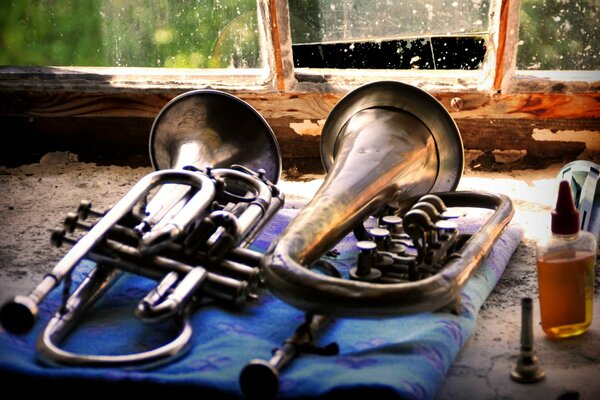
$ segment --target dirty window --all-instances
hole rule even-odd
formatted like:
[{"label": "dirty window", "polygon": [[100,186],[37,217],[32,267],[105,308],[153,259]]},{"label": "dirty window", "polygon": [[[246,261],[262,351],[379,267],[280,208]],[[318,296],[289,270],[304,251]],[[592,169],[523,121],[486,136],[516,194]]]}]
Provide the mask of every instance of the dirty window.
[{"label": "dirty window", "polygon": [[291,0],[289,5],[295,67],[410,69],[477,69],[482,67],[490,32],[490,0],[473,0],[465,1],[443,0],[317,0],[297,1]]},{"label": "dirty window", "polygon": [[600,1],[596,0],[521,0],[519,43],[517,55],[517,68],[523,70],[600,70],[600,46],[598,40],[600,36]]},{"label": "dirty window", "polygon": [[155,1],[135,0],[32,0],[7,2],[0,14],[0,65],[104,66],[133,67],[228,68],[259,68],[263,66],[257,18],[257,0],[203,0],[189,1],[159,0]]}]

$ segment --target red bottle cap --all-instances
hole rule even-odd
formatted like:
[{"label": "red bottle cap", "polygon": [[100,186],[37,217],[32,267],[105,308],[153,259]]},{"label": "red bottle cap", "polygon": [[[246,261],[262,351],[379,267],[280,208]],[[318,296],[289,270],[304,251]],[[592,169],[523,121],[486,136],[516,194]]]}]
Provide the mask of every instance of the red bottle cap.
[{"label": "red bottle cap", "polygon": [[570,186],[566,179],[560,182],[557,201],[556,208],[552,210],[551,229],[554,234],[571,235],[576,233],[580,230],[579,225],[579,213],[575,206]]}]

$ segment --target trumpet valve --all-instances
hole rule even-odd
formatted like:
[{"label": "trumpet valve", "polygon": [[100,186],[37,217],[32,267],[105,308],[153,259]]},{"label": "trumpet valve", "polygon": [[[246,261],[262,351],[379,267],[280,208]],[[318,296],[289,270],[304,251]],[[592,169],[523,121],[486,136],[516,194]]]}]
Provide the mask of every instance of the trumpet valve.
[{"label": "trumpet valve", "polygon": [[456,223],[452,221],[444,220],[440,220],[435,223],[435,227],[438,233],[438,236],[440,240],[447,240],[450,234],[455,232],[459,229]]},{"label": "trumpet valve", "polygon": [[402,218],[395,215],[385,215],[387,216],[382,217],[382,222],[384,227],[389,230],[389,232],[393,235],[398,235],[402,234]]},{"label": "trumpet valve", "polygon": [[375,243],[378,251],[388,251],[391,246],[391,235],[389,229],[379,228],[372,228],[369,232]]},{"label": "trumpet valve", "polygon": [[61,247],[64,242],[66,233],[65,229],[62,229],[58,228],[53,230],[51,234],[50,241],[51,245],[57,248]]},{"label": "trumpet valve", "polygon": [[218,227],[214,233],[208,239],[207,243],[210,247],[207,254],[210,258],[215,260],[223,258],[228,251],[235,246],[239,239],[241,230],[238,218],[230,212],[224,211],[214,211],[209,218],[215,222]]},{"label": "trumpet valve", "polygon": [[374,268],[377,246],[377,244],[371,241],[359,241],[356,245],[360,251],[358,255],[357,266],[351,269],[349,273],[351,278],[354,280],[358,280],[372,282],[378,280],[382,275],[381,271],[375,268]]},{"label": "trumpet valve", "polygon": [[65,218],[63,225],[65,229],[66,232],[70,233],[74,232],[74,231],[78,226],[79,215],[77,213],[69,212]]},{"label": "trumpet valve", "polygon": [[92,204],[90,201],[86,200],[82,200],[79,205],[77,211],[77,216],[83,220],[85,220],[90,215],[94,215],[99,214],[92,210]]},{"label": "trumpet valve", "polygon": [[219,260],[223,258],[229,250],[235,246],[236,241],[236,237],[227,231],[223,230],[223,231],[219,233],[214,242],[209,249],[207,253],[209,259],[214,260]]}]

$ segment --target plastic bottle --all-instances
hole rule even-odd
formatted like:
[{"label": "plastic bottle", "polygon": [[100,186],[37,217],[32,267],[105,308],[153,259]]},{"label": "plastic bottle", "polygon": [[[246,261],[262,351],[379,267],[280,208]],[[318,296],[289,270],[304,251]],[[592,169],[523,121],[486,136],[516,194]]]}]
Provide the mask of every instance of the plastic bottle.
[{"label": "plastic bottle", "polygon": [[579,225],[579,211],[575,208],[571,190],[567,181],[561,181],[556,206],[552,213],[551,231],[552,235],[546,241],[538,243],[537,250],[537,266],[541,322],[544,331],[550,338],[560,338],[578,335],[586,331],[592,323],[593,287],[597,245],[595,236],[589,232],[580,230]]}]

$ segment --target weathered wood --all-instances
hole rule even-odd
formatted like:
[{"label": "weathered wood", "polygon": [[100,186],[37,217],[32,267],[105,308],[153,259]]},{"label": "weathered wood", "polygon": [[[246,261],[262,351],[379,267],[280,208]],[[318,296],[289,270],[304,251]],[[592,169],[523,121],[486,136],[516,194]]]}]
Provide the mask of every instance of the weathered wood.
[{"label": "weathered wood", "polygon": [[287,1],[272,1],[276,6],[277,26],[279,34],[281,59],[282,65],[282,75],[284,83],[284,88],[288,91],[293,89],[297,83],[294,73],[294,64],[292,48],[292,42],[290,20],[289,9]]},{"label": "weathered wood", "polygon": [[519,40],[518,32],[519,28],[519,15],[521,0],[501,0],[500,9],[500,18],[498,22],[498,31],[496,36],[495,67],[493,89],[499,91],[506,92],[510,84],[510,79],[514,74],[516,66],[517,51]]},{"label": "weathered wood", "polygon": [[292,88],[297,84],[294,75],[294,70],[292,50],[291,30],[289,20],[289,11],[287,2],[275,1],[269,1],[269,12],[273,52],[274,58],[277,90],[281,92]]},{"label": "weathered wood", "polygon": [[[128,142],[133,152],[146,152],[146,143],[152,121],[165,104],[181,91],[176,90],[160,93],[149,92],[121,93],[96,93],[17,91],[0,90],[0,120],[5,134],[16,131],[17,136],[25,132],[30,138],[23,146],[39,142],[42,148],[50,148],[51,140],[66,144],[71,141],[75,151],[85,151],[85,145],[94,142],[92,149],[99,150],[101,141],[117,143],[118,152],[127,153]],[[585,142],[565,140],[564,136],[558,141],[540,141],[533,138],[535,132],[542,129],[553,131],[585,131],[600,133],[600,93],[553,93],[549,94],[529,93],[503,94],[459,93],[434,93],[435,97],[446,107],[459,126],[466,149],[487,151],[500,150],[525,150],[529,157],[574,159],[588,148]],[[271,125],[280,143],[284,160],[289,164],[290,160],[319,160],[320,129],[332,109],[344,95],[336,93],[289,93],[244,91],[232,92],[253,106]],[[142,144],[137,148],[133,143]]]},{"label": "weathered wood", "polygon": [[133,166],[149,166],[148,145],[148,137],[153,119],[140,117],[35,117],[15,116],[0,118],[2,125],[2,132],[5,136],[11,134],[9,142],[3,137],[3,144],[0,148],[0,165],[12,166],[21,164],[38,162],[43,155],[52,151],[68,151],[80,155],[79,159],[104,164],[125,164]]},{"label": "weathered wood", "polygon": [[16,116],[59,117],[143,117],[154,118],[158,112],[176,93],[170,95],[158,94],[144,94],[143,96],[130,94],[121,94],[103,95],[84,93],[75,93],[67,92],[59,93],[37,94],[16,92],[14,93],[0,93],[0,116]]},{"label": "weathered wood", "polygon": [[[495,94],[491,95],[471,94],[442,94],[436,96],[451,113],[454,119],[473,118],[507,118],[512,119],[516,118],[531,119],[561,119],[565,118],[572,119],[600,119],[600,93],[583,93],[573,94],[551,93],[519,93],[517,94]],[[464,106],[458,111],[454,111],[450,104],[451,100],[456,97],[462,98]]]},{"label": "weathered wood", "polygon": [[462,119],[457,122],[466,149],[475,149],[485,151],[489,151],[501,149],[520,150],[526,150],[530,156],[538,158],[548,157],[553,158],[557,157],[564,153],[569,155],[578,154],[585,150],[586,144],[582,142],[558,141],[539,141],[534,138],[535,130],[546,129],[553,131],[567,131],[577,129],[577,130],[600,131],[600,124],[598,120],[576,120],[565,119],[529,121],[517,118],[515,119]]},{"label": "weathered wood", "polygon": [[[44,93],[13,91],[0,91],[0,116],[13,115],[68,117],[96,116],[115,117],[154,117],[167,102],[182,91],[173,90],[168,93],[117,93],[109,94],[64,92]],[[434,93],[435,97],[442,103],[456,120],[467,118],[579,119],[600,119],[600,93],[583,93],[573,94],[555,93],[541,94],[535,93],[495,94],[491,95],[476,93]],[[249,103],[267,119],[290,118],[299,121],[325,119],[343,95],[327,93],[260,93],[245,91],[234,91],[233,93]],[[460,97],[462,105],[459,111],[452,107],[451,100]]]}]

